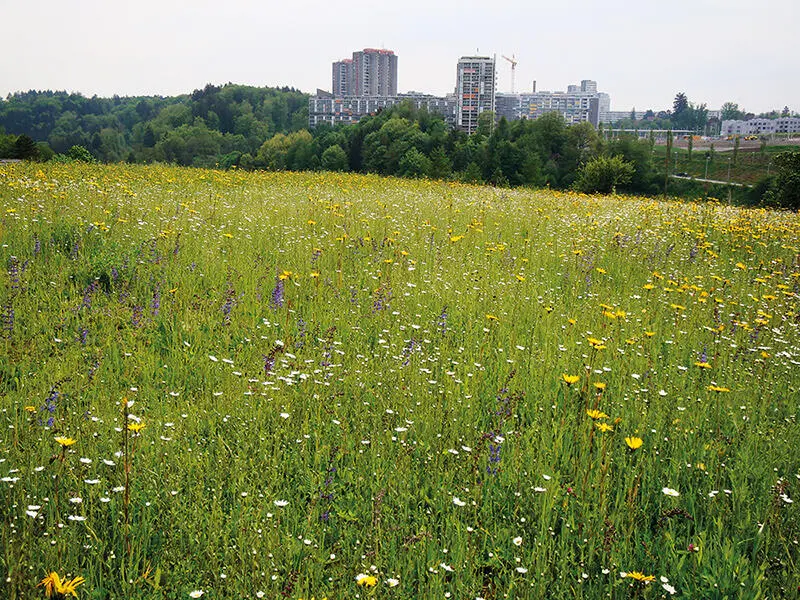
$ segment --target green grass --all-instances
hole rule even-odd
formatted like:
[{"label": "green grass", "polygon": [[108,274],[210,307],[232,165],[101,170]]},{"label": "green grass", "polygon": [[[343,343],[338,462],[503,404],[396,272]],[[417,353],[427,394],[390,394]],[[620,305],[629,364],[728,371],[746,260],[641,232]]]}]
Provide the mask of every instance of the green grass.
[{"label": "green grass", "polygon": [[[87,578],[78,591],[83,598],[184,598],[197,589],[208,598],[570,598],[669,596],[661,577],[683,597],[789,597],[797,591],[800,481],[798,409],[798,317],[800,220],[796,214],[629,197],[596,197],[356,176],[219,172],[158,167],[19,165],[0,169],[0,233],[5,274],[0,291],[4,336],[0,358],[2,554],[0,568],[6,598],[44,597],[34,586],[50,571]],[[377,586],[357,585],[358,574],[375,574]],[[619,573],[653,575],[649,585]],[[77,440],[62,450],[57,434]],[[609,415],[593,421],[587,408]],[[644,440],[634,451],[624,439]],[[568,386],[562,375],[580,376]],[[139,434],[126,426],[145,423]]]},{"label": "green grass", "polygon": [[[694,148],[690,158],[687,148],[673,148],[673,157],[670,163],[670,173],[684,172],[692,177],[716,180],[725,182],[729,181],[729,164],[730,166],[730,182],[752,185],[771,174],[775,174],[773,160],[777,153],[797,149],[797,146],[766,146],[763,150],[756,148],[740,148],[734,161],[734,152],[730,150],[713,152],[707,164],[706,157],[709,153],[706,148]],[[655,146],[654,161],[657,168],[664,172],[666,146]]]}]

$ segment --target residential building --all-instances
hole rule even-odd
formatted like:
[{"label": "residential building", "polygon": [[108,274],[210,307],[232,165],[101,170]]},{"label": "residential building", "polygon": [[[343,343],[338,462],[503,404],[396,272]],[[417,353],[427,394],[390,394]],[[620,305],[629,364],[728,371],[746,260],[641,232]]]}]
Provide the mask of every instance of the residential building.
[{"label": "residential building", "polygon": [[353,76],[354,72],[352,59],[344,59],[333,63],[332,76],[332,92],[334,96],[348,96],[354,94]]},{"label": "residential building", "polygon": [[496,80],[495,59],[491,57],[467,56],[459,59],[457,66],[456,88],[455,92],[456,102],[456,126],[471,135],[477,129],[479,116],[482,112],[495,110],[495,94]]},{"label": "residential building", "polygon": [[[607,111],[601,114],[600,122],[607,124],[612,124],[622,120],[630,119],[631,115],[631,111]],[[642,120],[647,111],[635,111],[635,116],[636,120]]]},{"label": "residential building", "polygon": [[504,117],[508,120],[524,119],[535,119],[548,112],[560,112],[567,124],[573,124],[587,121],[597,127],[602,122],[605,114],[610,112],[610,96],[606,93],[597,91],[597,85],[595,81],[583,80],[580,85],[569,85],[566,92],[560,91],[553,92],[547,91],[529,92],[517,94],[504,94],[498,93],[495,100],[497,118]]},{"label": "residential building", "polygon": [[726,120],[722,122],[720,135],[724,136],[733,135],[753,135],[779,133],[800,133],[800,118],[794,117],[781,117],[776,119],[756,118],[745,121],[737,120]]},{"label": "residential building", "polygon": [[392,50],[366,48],[360,51],[353,52],[352,58],[334,62],[332,72],[332,88],[333,95],[338,97],[351,96],[366,96],[387,97],[397,95],[398,64],[398,58]]},{"label": "residential building", "polygon": [[367,96],[388,97],[397,95],[397,57],[392,50],[372,49],[368,48],[353,53],[352,63],[353,67],[353,96]]},{"label": "residential building", "polygon": [[364,117],[376,114],[381,110],[395,106],[404,102],[408,102],[417,109],[423,109],[429,112],[441,114],[448,125],[456,126],[456,102],[454,96],[440,97],[418,93],[398,94],[394,96],[350,96],[338,97],[318,89],[317,94],[309,99],[309,126],[313,128],[321,124],[328,124],[332,126],[339,124],[354,124]]}]

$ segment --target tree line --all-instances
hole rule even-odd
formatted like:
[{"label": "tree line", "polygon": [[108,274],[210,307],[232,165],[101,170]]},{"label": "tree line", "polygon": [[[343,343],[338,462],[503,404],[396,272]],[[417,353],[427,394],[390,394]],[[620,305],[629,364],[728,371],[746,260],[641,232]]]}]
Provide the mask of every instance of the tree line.
[{"label": "tree line", "polygon": [[7,132],[0,140],[0,152],[11,158],[9,146],[16,143],[16,138],[23,135],[36,142],[42,158],[49,158],[53,153],[65,155],[74,146],[86,148],[94,159],[103,162],[168,162],[186,166],[231,166],[244,154],[255,155],[265,140],[279,133],[290,133],[308,126],[308,95],[291,88],[265,88],[229,84],[222,86],[209,85],[188,95],[172,97],[138,97],[88,98],[72,92],[32,91],[10,95],[0,103],[0,133]]}]

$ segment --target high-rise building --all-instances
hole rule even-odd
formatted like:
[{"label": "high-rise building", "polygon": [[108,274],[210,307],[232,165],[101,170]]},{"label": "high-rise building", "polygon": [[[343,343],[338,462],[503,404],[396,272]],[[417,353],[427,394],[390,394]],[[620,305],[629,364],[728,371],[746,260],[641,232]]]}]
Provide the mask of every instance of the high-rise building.
[{"label": "high-rise building", "polygon": [[352,61],[353,69],[353,95],[360,96],[376,96],[381,97],[397,95],[397,57],[392,50],[374,49],[367,48],[361,51],[354,52]]},{"label": "high-rise building", "polygon": [[345,59],[333,63],[332,76],[332,92],[334,96],[348,96],[353,94],[353,63],[352,59]]},{"label": "high-rise building", "polygon": [[495,111],[495,87],[496,83],[495,58],[472,56],[459,58],[457,69],[456,95],[457,117],[456,126],[471,135],[477,128],[479,116],[483,111]]},{"label": "high-rise building", "polygon": [[332,92],[335,97],[354,96],[367,96],[388,97],[397,95],[397,57],[392,50],[374,49],[368,48],[363,50],[354,52],[351,59],[345,59],[333,63],[332,84]]}]

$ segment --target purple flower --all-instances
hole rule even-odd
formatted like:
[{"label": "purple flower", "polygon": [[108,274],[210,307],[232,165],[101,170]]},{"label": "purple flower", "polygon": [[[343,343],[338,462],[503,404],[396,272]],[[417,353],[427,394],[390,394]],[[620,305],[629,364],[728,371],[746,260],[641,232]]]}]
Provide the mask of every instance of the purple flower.
[{"label": "purple flower", "polygon": [[151,306],[153,312],[153,316],[158,316],[160,309],[161,295],[159,286],[157,285],[154,290],[152,299]]},{"label": "purple flower", "polygon": [[141,324],[143,309],[140,305],[134,305],[132,311],[132,316],[131,320],[133,328],[138,328]]},{"label": "purple flower", "polygon": [[276,283],[271,295],[270,302],[270,307],[274,310],[284,307],[284,282],[281,278],[276,278]]}]

